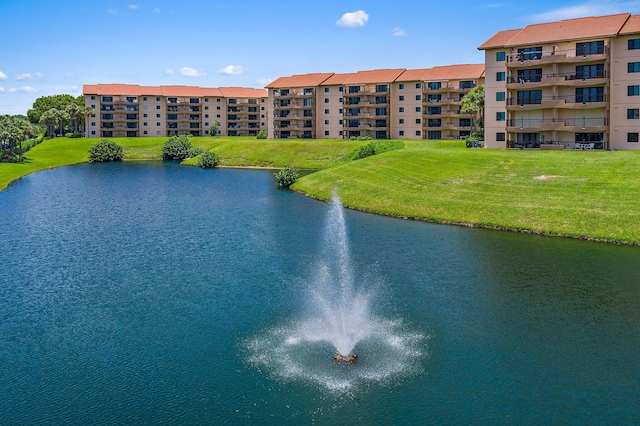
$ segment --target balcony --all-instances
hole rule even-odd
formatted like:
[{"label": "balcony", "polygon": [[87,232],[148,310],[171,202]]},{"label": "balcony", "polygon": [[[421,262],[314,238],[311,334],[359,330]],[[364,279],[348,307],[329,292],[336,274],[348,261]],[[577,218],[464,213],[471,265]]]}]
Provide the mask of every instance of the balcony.
[{"label": "balcony", "polygon": [[507,77],[506,89],[530,89],[553,86],[572,86],[597,85],[604,85],[607,81],[607,76],[605,71],[592,74],[578,74],[574,72],[567,73],[545,74],[528,79],[520,78],[513,76]]},{"label": "balcony", "polygon": [[605,117],[593,118],[582,117],[584,118],[561,118],[539,119],[513,119],[507,120],[506,125],[507,131],[516,133],[521,132],[529,133],[533,129],[541,131],[550,130],[555,130],[573,132],[588,130],[591,132],[602,132],[606,131],[607,121]]},{"label": "balcony", "polygon": [[577,109],[586,108],[590,109],[603,108],[607,105],[606,95],[601,94],[597,95],[591,95],[577,96],[573,95],[553,96],[542,96],[541,98],[531,99],[523,101],[516,98],[507,98],[507,111],[515,111],[519,109],[524,110],[532,110],[554,108]]},{"label": "balcony", "polygon": [[564,63],[574,63],[597,62],[606,60],[609,53],[609,47],[605,45],[602,53],[595,53],[579,54],[576,49],[572,49],[560,50],[552,48],[538,52],[514,53],[507,56],[507,68],[520,68],[545,65],[545,64]]}]

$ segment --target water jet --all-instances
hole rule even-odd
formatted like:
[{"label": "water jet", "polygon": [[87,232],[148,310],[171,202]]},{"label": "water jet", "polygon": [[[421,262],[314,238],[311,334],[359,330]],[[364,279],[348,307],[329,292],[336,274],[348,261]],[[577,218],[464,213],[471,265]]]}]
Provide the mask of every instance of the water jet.
[{"label": "water jet", "polygon": [[348,365],[352,364],[356,362],[358,357],[354,352],[349,353],[349,355],[345,356],[344,356],[338,352],[336,352],[333,357],[333,359],[337,364]]}]

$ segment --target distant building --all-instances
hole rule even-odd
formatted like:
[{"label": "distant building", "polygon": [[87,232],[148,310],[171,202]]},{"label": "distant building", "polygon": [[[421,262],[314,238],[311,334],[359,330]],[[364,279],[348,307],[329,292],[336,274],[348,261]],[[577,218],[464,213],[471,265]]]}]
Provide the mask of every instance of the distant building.
[{"label": "distant building", "polygon": [[472,117],[460,113],[461,98],[473,88],[484,83],[484,64],[442,66],[420,70],[392,69],[368,70],[342,74],[324,73],[297,75],[282,77],[267,85],[269,115],[274,118],[269,123],[269,136],[276,138],[344,138],[368,136],[374,139],[425,139],[429,138],[446,139],[464,138],[471,133]]},{"label": "distant building", "polygon": [[640,15],[622,14],[572,19],[546,23],[529,25],[521,29],[500,31],[480,46],[485,52],[485,142],[488,147],[607,149],[640,149]]},{"label": "distant building", "polygon": [[266,130],[266,108],[267,90],[261,89],[231,87],[215,88],[202,88],[194,86],[146,86],[119,84],[99,84],[95,85],[84,85],[85,104],[95,110],[95,114],[87,119],[87,137],[127,137],[150,136],[168,136],[180,134],[190,134],[196,136],[209,135],[209,129],[216,121],[220,122],[219,134],[226,136],[256,136],[260,130]]}]

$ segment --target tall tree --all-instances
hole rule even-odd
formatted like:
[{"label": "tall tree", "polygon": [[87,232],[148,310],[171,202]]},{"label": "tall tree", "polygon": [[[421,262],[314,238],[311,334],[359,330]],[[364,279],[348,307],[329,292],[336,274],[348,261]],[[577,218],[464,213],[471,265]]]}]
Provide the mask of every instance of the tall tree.
[{"label": "tall tree", "polygon": [[52,107],[51,109],[43,113],[40,118],[39,121],[40,124],[44,124],[46,127],[46,137],[52,137],[55,133],[55,127],[57,123],[58,119],[57,114],[58,110]]},{"label": "tall tree", "polygon": [[466,94],[464,96],[461,100],[461,112],[464,114],[469,114],[473,116],[472,123],[472,130],[475,131],[476,125],[484,132],[484,105],[485,93],[484,86],[477,86]]},{"label": "tall tree", "polygon": [[68,94],[61,94],[59,95],[44,96],[36,99],[31,109],[27,110],[27,115],[32,123],[39,123],[41,115],[52,108],[60,110],[64,110],[68,105],[75,104],[80,106],[84,106],[84,100],[79,101],[79,97],[75,97]]}]

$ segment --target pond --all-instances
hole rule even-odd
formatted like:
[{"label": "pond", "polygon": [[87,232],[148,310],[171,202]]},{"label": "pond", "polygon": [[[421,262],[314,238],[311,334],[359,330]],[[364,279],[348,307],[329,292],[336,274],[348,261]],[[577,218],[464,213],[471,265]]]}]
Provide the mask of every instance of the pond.
[{"label": "pond", "polygon": [[0,193],[0,251],[2,255],[0,282],[0,414],[1,424],[311,424],[363,424],[632,423],[640,419],[640,250],[636,248],[415,222],[344,210],[345,236],[350,250],[349,267],[357,288],[367,293],[370,310],[385,328],[389,344],[396,342],[402,353],[395,354],[365,342],[355,346],[359,362],[348,366],[332,363],[333,347],[325,342],[301,343],[292,360],[286,352],[292,340],[291,329],[299,326],[309,313],[309,292],[317,281],[319,261],[329,249],[324,232],[333,206],[275,186],[272,172],[261,170],[201,169],[160,162],[88,164],[43,171],[22,178]]}]

